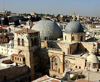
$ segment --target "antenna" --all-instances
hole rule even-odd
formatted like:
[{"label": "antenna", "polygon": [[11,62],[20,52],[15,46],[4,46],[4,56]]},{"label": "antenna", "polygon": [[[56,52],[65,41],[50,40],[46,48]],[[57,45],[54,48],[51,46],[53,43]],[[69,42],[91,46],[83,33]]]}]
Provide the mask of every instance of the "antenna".
[{"label": "antenna", "polygon": [[47,11],[45,11],[45,17],[47,15]]},{"label": "antenna", "polygon": [[47,13],[47,11],[45,11],[45,16]]}]

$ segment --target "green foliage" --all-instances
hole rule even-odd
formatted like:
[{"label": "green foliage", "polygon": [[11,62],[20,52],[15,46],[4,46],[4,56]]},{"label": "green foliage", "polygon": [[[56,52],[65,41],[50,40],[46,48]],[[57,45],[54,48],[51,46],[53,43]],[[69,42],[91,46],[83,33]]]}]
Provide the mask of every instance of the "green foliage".
[{"label": "green foliage", "polygon": [[9,25],[9,21],[7,17],[4,17],[3,25]]}]

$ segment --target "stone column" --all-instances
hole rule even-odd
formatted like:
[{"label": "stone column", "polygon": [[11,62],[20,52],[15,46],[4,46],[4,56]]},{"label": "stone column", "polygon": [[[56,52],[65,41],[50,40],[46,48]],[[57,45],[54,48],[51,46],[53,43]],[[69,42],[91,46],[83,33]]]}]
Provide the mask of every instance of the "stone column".
[{"label": "stone column", "polygon": [[53,69],[53,62],[54,61],[50,60],[50,69]]},{"label": "stone column", "polygon": [[63,63],[61,63],[59,64],[60,72],[61,73],[63,73],[64,72],[63,67]]}]

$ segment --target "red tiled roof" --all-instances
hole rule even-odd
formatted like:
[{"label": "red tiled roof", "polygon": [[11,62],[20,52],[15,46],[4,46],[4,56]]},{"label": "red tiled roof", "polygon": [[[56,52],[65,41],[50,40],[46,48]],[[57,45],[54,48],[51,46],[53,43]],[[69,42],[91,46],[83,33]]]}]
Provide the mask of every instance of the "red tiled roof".
[{"label": "red tiled roof", "polygon": [[27,28],[14,32],[17,33],[35,33],[40,31],[31,30]]},{"label": "red tiled roof", "polygon": [[5,37],[3,37],[3,39],[8,39]]},{"label": "red tiled roof", "polygon": [[24,57],[24,55],[18,54],[13,54],[10,56],[13,56]]},{"label": "red tiled roof", "polygon": [[59,82],[61,81],[53,80],[49,80],[52,82]]},{"label": "red tiled roof", "polygon": [[74,82],[93,82],[95,81],[90,81],[82,79],[79,79]]},{"label": "red tiled roof", "polygon": [[49,76],[45,75],[41,77],[38,79],[42,78],[45,78]]},{"label": "red tiled roof", "polygon": [[45,75],[31,82],[61,82],[61,80],[56,79],[48,76],[46,75]]},{"label": "red tiled roof", "polygon": [[1,27],[0,30],[3,30]]},{"label": "red tiled roof", "polygon": [[0,37],[5,37],[5,35],[0,35]]},{"label": "red tiled roof", "polygon": [[6,28],[10,26],[6,25],[2,25],[1,24],[2,28]]}]

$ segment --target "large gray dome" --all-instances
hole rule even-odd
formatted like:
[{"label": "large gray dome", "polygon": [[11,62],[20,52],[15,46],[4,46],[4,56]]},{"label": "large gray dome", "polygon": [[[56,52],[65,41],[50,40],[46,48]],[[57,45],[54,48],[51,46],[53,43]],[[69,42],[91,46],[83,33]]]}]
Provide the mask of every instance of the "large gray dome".
[{"label": "large gray dome", "polygon": [[69,22],[65,29],[65,32],[68,33],[79,33],[84,32],[84,29],[80,23],[75,21],[71,21],[70,24]]},{"label": "large gray dome", "polygon": [[40,36],[41,40],[56,40],[56,39],[61,37],[62,34],[61,31],[60,27],[54,22],[49,20],[40,20],[39,22],[35,24],[32,28],[34,30],[40,31]]}]

